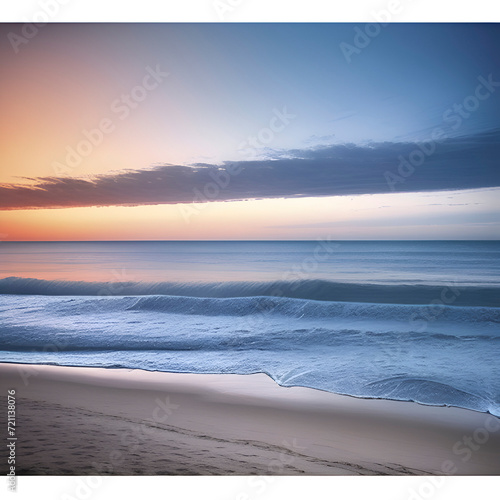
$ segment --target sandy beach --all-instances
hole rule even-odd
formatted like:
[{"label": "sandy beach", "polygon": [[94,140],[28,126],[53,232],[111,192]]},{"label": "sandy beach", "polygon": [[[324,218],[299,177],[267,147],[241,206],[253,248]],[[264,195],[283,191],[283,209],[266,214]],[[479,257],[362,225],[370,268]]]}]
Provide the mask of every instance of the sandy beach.
[{"label": "sandy beach", "polygon": [[17,457],[18,473],[22,475],[101,474],[136,475],[268,475],[349,475],[498,474],[500,470],[500,419],[487,414],[455,408],[425,406],[409,402],[359,399],[301,387],[282,388],[266,375],[209,375],[150,372],[136,370],[64,367],[33,365],[0,364],[1,403],[6,409],[7,389],[16,389]]}]

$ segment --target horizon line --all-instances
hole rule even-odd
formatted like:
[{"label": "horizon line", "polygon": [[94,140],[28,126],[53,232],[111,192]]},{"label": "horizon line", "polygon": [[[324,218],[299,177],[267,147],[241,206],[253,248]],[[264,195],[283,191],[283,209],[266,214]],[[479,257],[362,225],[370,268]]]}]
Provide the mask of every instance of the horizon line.
[{"label": "horizon line", "polygon": [[110,243],[141,242],[194,242],[255,242],[311,242],[325,240],[343,242],[352,242],[356,241],[371,242],[385,241],[396,242],[433,242],[431,241],[441,242],[488,241],[500,241],[500,238],[482,239],[475,239],[471,238],[465,239],[392,239],[388,238],[382,239],[335,239],[318,237],[313,239],[224,239],[204,239],[196,240],[192,239],[184,240],[178,239],[150,240],[146,239],[128,240],[1,240],[0,243],[101,243],[99,242]]}]

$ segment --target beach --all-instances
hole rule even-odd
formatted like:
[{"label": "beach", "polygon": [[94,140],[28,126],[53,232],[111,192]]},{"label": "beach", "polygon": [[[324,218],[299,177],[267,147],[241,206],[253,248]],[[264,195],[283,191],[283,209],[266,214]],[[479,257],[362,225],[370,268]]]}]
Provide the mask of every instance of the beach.
[{"label": "beach", "polygon": [[13,364],[2,363],[0,367],[2,405],[6,405],[8,389],[16,389],[17,472],[21,475],[76,475],[99,474],[130,475],[357,475],[498,474],[500,470],[500,420],[492,415],[458,408],[426,406],[409,402],[354,398],[302,387],[281,387],[266,375],[198,374],[151,372],[136,370]]},{"label": "beach", "polygon": [[500,363],[500,323],[500,242],[491,241],[353,241],[330,242],[326,241],[262,241],[4,242],[0,245],[0,362],[129,369],[151,371],[202,374],[240,374],[266,373],[281,386],[299,386],[363,398],[411,401],[428,405],[457,407],[500,416]]}]

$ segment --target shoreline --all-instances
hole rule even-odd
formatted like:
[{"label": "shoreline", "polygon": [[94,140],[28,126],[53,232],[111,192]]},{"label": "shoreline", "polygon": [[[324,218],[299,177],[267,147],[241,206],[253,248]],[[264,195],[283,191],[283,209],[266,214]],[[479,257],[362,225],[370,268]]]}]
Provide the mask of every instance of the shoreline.
[{"label": "shoreline", "polygon": [[250,375],[171,373],[119,368],[67,367],[38,364],[0,363],[2,405],[9,388],[16,388],[19,441],[19,475],[46,474],[190,475],[195,474],[247,475],[251,474],[316,475],[498,474],[500,470],[500,419],[490,414],[454,407],[424,405],[420,403],[348,396],[304,387],[282,387],[263,373]]},{"label": "shoreline", "polygon": [[213,372],[200,373],[190,372],[180,372],[153,370],[149,370],[141,368],[130,368],[114,366],[112,367],[99,367],[83,365],[60,365],[53,363],[26,363],[11,361],[0,361],[0,365],[16,365],[57,367],[66,368],[78,368],[108,370],[114,370],[127,372],[136,371],[148,373],[168,374],[177,375],[226,375],[231,376],[235,375],[240,376],[263,375],[267,376],[270,380],[280,387],[285,389],[292,388],[303,388],[335,395],[336,396],[351,398],[368,401],[386,401],[408,403],[416,404],[424,407],[447,408],[452,408],[461,410],[470,411],[483,415],[490,415],[496,418],[500,419],[500,417],[488,411],[483,412],[478,410],[459,406],[443,404],[430,404],[408,399],[406,400],[366,396],[360,396],[344,393],[332,392],[325,389],[299,385],[293,385],[287,386],[279,384],[269,373],[262,371],[243,374],[233,373],[224,373],[224,374]]}]

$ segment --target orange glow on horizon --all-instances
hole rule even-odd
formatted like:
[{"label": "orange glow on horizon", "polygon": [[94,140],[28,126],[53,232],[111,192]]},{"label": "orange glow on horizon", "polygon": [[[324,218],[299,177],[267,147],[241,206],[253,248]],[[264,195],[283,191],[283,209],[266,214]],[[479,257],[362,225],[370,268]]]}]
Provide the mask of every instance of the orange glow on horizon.
[{"label": "orange glow on horizon", "polygon": [[[426,231],[429,238],[457,238],[462,220],[460,210],[480,214],[483,209],[481,203],[468,208],[466,202],[478,195],[471,193],[454,193],[456,200],[463,201],[464,208],[452,206],[435,207],[434,198],[442,195],[438,192],[434,194],[418,194],[366,195],[342,197],[271,199],[229,202],[218,202],[195,204],[148,205],[128,207],[100,207],[4,211],[0,213],[0,240],[7,241],[185,240],[292,239],[313,239],[327,235],[333,239],[406,239],[414,239],[415,229],[419,223],[415,219],[417,212],[419,218],[426,221]],[[486,231],[493,236],[498,233],[498,225],[486,226],[469,227],[480,240]],[[488,206],[498,206],[497,192],[485,190],[481,195]],[[436,215],[443,217],[455,217],[449,222],[432,224],[431,216]]]}]

